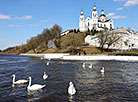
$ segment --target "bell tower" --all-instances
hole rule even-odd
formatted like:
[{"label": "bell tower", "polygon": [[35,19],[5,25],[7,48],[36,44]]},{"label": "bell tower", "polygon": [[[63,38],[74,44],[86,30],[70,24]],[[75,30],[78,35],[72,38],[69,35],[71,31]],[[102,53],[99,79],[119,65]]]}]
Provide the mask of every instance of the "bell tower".
[{"label": "bell tower", "polygon": [[97,18],[98,17],[96,7],[95,3],[94,2],[94,6],[92,14],[92,18]]},{"label": "bell tower", "polygon": [[83,11],[81,8],[81,12],[79,20],[79,30],[82,32],[86,31],[85,30],[85,24]]}]

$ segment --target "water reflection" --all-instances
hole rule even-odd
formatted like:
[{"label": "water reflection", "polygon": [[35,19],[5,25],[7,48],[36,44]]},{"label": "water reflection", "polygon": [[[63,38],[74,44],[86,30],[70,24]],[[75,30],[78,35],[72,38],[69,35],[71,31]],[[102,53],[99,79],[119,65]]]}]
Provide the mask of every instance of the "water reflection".
[{"label": "water reflection", "polygon": [[76,102],[72,99],[74,99],[74,96],[73,95],[69,95],[69,102]]},{"label": "water reflection", "polygon": [[12,84],[12,95],[16,95],[16,89],[14,84]]},{"label": "water reflection", "polygon": [[40,90],[30,91],[32,90],[27,90],[27,96],[28,102],[32,102],[40,99],[41,97],[41,93],[43,90],[41,88]]},{"label": "water reflection", "polygon": [[102,77],[104,77],[104,73],[101,73]]}]

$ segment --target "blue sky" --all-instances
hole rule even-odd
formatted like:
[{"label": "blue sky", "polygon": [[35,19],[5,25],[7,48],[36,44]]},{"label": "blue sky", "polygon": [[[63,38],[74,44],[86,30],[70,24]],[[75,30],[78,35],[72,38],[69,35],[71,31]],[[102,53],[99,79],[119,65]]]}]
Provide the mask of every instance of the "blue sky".
[{"label": "blue sky", "polygon": [[[52,27],[53,24],[57,24],[61,26],[63,30],[64,31],[68,29],[73,29],[78,28],[79,24],[79,19],[81,8],[83,8],[84,13],[85,17],[91,17],[92,9],[93,11],[94,0],[0,0],[0,49],[4,49],[8,47],[19,45],[26,42],[30,38],[39,34],[43,31],[44,28],[48,28]],[[135,30],[136,31],[138,31],[138,18],[137,20],[138,14],[138,0],[95,0],[96,8],[97,6],[98,15],[102,14],[101,13],[101,9],[103,8],[106,15],[113,20],[115,24],[115,28],[118,27],[123,27],[127,29],[129,27]]]}]

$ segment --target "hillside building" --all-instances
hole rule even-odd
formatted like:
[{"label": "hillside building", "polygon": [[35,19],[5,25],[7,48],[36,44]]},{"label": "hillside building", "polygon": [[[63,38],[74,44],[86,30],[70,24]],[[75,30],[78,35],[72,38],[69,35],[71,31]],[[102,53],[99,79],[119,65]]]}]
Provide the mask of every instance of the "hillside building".
[{"label": "hillside building", "polygon": [[107,30],[109,30],[112,29],[110,30],[114,29],[114,23],[112,19],[108,19],[104,13],[104,10],[101,11],[101,14],[98,18],[98,15],[95,4],[94,3],[94,7],[92,13],[92,17],[87,17],[85,21],[84,16],[83,10],[81,10],[81,12],[79,20],[79,30],[82,32],[90,31],[94,30],[98,31],[102,31],[106,29]]},{"label": "hillside building", "polygon": [[[112,31],[110,31],[111,34],[114,33],[120,36],[120,40],[116,43],[113,43],[110,47],[110,49],[123,50],[127,50],[138,49],[138,34],[134,32],[125,30],[122,28],[118,28]],[[86,35],[85,42],[85,43],[93,46],[99,47],[100,46],[99,42],[98,37],[97,35],[88,35],[87,37]],[[107,46],[105,43],[104,48],[107,48]]]}]

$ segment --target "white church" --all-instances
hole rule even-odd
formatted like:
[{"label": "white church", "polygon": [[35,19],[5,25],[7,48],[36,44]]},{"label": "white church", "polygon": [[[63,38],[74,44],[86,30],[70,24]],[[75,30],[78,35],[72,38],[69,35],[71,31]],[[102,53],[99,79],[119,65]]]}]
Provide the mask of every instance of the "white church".
[{"label": "white church", "polygon": [[79,20],[79,28],[80,32],[93,31],[91,30],[101,31],[106,30],[104,29],[109,30],[115,29],[114,28],[114,23],[112,19],[108,19],[104,13],[104,10],[101,11],[101,14],[98,18],[98,16],[95,4],[94,3],[94,8],[92,13],[92,17],[87,17],[87,18],[85,21],[84,18],[83,10],[81,10],[81,12]]}]

